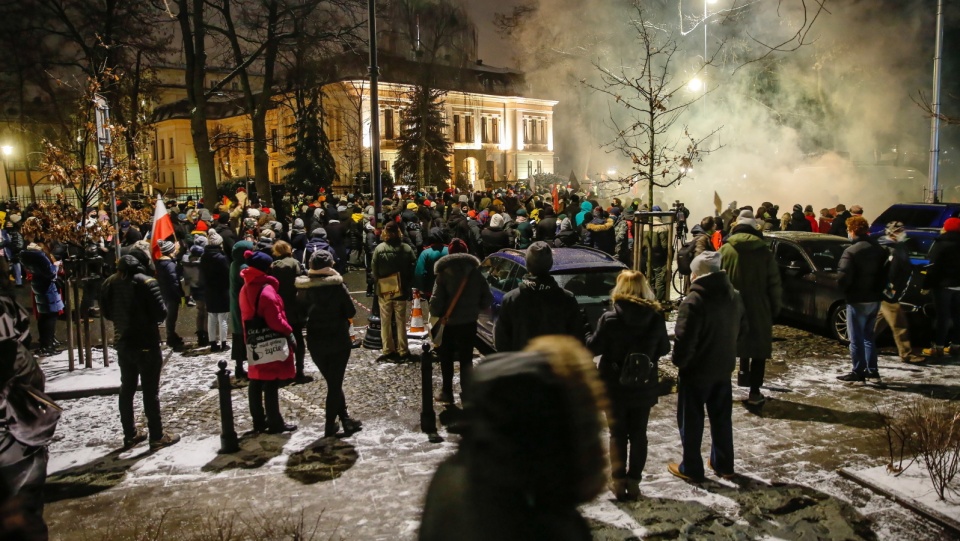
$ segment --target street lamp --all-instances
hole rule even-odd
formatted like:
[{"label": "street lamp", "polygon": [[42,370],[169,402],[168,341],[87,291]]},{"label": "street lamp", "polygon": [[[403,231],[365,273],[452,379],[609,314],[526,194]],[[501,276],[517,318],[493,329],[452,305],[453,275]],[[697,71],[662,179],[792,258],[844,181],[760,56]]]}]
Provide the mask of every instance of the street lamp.
[{"label": "street lamp", "polygon": [[9,158],[13,153],[14,148],[10,145],[4,145],[0,147],[0,152],[2,152],[2,158],[4,170],[4,174],[7,184],[8,189],[8,193],[11,198],[15,196],[11,187],[9,173],[7,164]]},{"label": "street lamp", "polygon": [[696,77],[689,81],[687,87],[692,92],[700,92],[703,87],[703,82],[700,78]]}]

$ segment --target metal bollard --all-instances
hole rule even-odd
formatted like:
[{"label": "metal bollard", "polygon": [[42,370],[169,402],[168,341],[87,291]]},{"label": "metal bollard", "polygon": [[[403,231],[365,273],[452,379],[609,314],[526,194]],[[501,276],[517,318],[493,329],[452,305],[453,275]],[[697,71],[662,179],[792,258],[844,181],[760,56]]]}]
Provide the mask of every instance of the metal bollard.
[{"label": "metal bollard", "polygon": [[218,362],[219,371],[217,373],[221,422],[221,447],[218,453],[222,454],[233,453],[239,450],[239,446],[238,437],[234,427],[234,420],[233,415],[230,376],[230,372],[226,369],[227,363],[224,359]]}]

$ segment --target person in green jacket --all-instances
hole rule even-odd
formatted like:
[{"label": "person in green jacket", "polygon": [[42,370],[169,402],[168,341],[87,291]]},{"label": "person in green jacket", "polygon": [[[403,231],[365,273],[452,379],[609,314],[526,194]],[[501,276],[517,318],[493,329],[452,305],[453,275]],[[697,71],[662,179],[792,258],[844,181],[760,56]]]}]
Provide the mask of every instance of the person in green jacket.
[{"label": "person in green jacket", "polygon": [[240,291],[244,284],[243,280],[240,276],[240,271],[245,267],[244,256],[245,251],[254,249],[253,242],[244,240],[235,243],[231,252],[232,257],[231,261],[229,281],[230,289],[230,310],[233,333],[232,334],[232,358],[236,363],[235,375],[237,379],[246,379],[247,374],[242,364],[246,361],[246,344],[243,332],[242,318],[240,314],[239,299]]},{"label": "person in green jacket", "polygon": [[766,399],[759,390],[763,383],[766,360],[772,356],[772,324],[782,307],[782,290],[781,277],[772,252],[762,238],[755,219],[741,216],[720,251],[722,268],[727,274],[735,289],[741,293],[750,329],[738,343],[738,356],[740,360],[740,370],[738,376],[738,385],[750,387],[747,403],[756,406],[762,405]]},{"label": "person in green jacket", "polygon": [[[392,221],[386,224],[382,237],[383,242],[376,247],[371,257],[371,273],[373,277],[379,302],[381,322],[381,334],[383,349],[378,361],[409,361],[410,354],[407,342],[406,328],[407,306],[412,297],[412,288],[417,255],[411,247],[402,241],[399,226]],[[388,277],[396,273],[399,277],[400,292],[394,297],[385,297],[381,288],[380,279]],[[396,328],[396,340],[393,334]]]}]

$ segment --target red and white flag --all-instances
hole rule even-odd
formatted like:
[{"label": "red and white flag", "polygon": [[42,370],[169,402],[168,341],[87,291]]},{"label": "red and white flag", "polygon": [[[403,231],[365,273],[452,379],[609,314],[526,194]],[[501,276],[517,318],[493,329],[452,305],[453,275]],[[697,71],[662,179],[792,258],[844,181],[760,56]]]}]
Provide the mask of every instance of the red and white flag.
[{"label": "red and white flag", "polygon": [[158,246],[158,242],[165,239],[174,234],[174,230],[172,222],[164,203],[158,197],[153,218],[153,225],[151,235],[151,249],[154,259],[159,259],[162,255]]}]

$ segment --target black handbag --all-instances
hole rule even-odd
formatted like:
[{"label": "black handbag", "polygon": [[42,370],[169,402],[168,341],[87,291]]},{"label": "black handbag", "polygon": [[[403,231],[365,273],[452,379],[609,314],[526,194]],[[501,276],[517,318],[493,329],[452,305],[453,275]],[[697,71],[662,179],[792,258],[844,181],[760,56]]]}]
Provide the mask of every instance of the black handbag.
[{"label": "black handbag", "polygon": [[643,353],[629,353],[622,362],[620,368],[619,381],[622,386],[633,389],[643,388],[659,383],[659,371],[658,364],[650,359],[650,357]]}]

